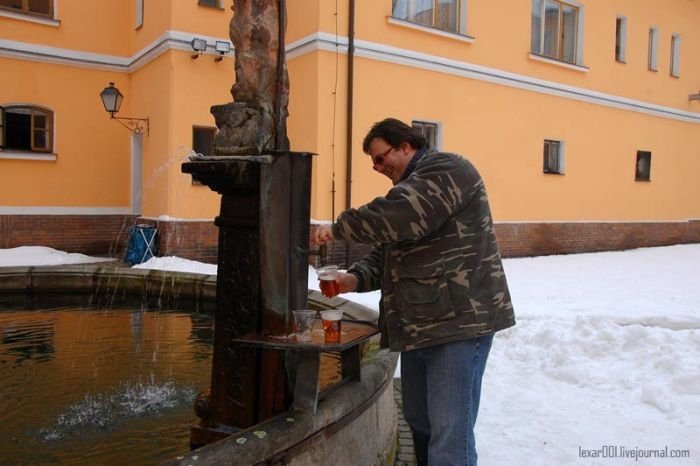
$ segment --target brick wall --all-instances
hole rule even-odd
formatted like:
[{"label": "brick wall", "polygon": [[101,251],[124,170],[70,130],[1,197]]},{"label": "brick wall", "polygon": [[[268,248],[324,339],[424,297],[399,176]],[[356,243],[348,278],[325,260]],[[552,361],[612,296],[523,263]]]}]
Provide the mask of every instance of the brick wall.
[{"label": "brick wall", "polygon": [[503,257],[514,257],[618,250],[686,243],[700,242],[700,232],[697,225],[700,221],[680,222],[598,223],[502,223],[496,225],[496,234]]},{"label": "brick wall", "polygon": [[[216,264],[218,247],[218,228],[210,221],[176,221],[144,219],[128,215],[0,215],[0,248],[11,248],[28,245],[48,246],[62,251],[123,258],[130,227],[137,224],[149,224],[158,227],[156,252],[157,256],[174,256]],[[534,223],[496,223],[496,232],[503,257],[511,257],[603,251],[688,243],[700,243],[700,218],[683,222],[649,222],[627,223],[590,222]],[[322,262],[346,266],[366,254],[371,246],[354,244],[349,247],[345,242],[337,241],[327,248],[325,257],[311,256],[310,261],[315,267]],[[319,248],[310,240],[310,249]],[[311,224],[311,234],[317,225]]]},{"label": "brick wall", "polygon": [[162,221],[150,222],[158,228],[159,241],[158,246],[158,256],[175,256],[214,264],[217,263],[218,245],[218,229],[212,221]]},{"label": "brick wall", "polygon": [[134,216],[126,215],[0,215],[0,248],[12,248],[20,246],[44,246],[68,252],[99,256],[119,257],[123,254],[129,229],[135,222]]},{"label": "brick wall", "polygon": [[[590,222],[534,223],[497,223],[495,228],[500,250],[503,257],[516,257],[618,250],[689,243],[700,243],[700,218],[683,222],[642,222],[634,223]],[[369,251],[369,245],[350,245],[350,253],[347,257],[347,243],[338,240],[328,251],[334,251],[331,257],[326,258],[326,263],[335,263],[345,266]],[[319,258],[315,258],[311,261],[314,266],[319,263]],[[312,237],[315,225],[312,225]]]}]

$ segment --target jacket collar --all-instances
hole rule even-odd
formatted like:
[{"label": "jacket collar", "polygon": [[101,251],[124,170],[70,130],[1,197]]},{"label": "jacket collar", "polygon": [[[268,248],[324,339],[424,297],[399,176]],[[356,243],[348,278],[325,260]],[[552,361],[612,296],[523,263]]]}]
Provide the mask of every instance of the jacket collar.
[{"label": "jacket collar", "polygon": [[427,147],[418,150],[414,155],[406,168],[400,181],[399,182],[403,181],[409,177],[415,169],[418,163],[429,151]]}]

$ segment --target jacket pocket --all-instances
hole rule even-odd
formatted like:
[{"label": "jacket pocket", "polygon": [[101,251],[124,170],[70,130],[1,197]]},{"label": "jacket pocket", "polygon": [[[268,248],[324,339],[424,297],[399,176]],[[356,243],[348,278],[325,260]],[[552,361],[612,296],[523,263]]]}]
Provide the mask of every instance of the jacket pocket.
[{"label": "jacket pocket", "polygon": [[409,266],[405,266],[399,270],[399,286],[403,321],[412,323],[430,321],[446,317],[453,310],[445,275],[444,260],[435,263]]}]

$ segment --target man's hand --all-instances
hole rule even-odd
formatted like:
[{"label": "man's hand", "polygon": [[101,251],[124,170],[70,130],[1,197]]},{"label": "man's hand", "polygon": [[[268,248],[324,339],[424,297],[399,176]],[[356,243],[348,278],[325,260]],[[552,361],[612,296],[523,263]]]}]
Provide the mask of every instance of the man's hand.
[{"label": "man's hand", "polygon": [[[358,278],[353,274],[340,272],[335,280],[335,287],[321,285],[320,287],[323,295],[329,298],[333,298],[338,294],[352,292],[356,290],[358,283]],[[325,282],[321,281],[319,282],[322,284]]]},{"label": "man's hand", "polygon": [[335,280],[338,285],[339,293],[344,293],[353,292],[356,290],[358,283],[358,279],[356,275],[349,273],[340,273],[338,278]]},{"label": "man's hand", "polygon": [[318,244],[325,244],[332,241],[334,239],[331,227],[330,225],[319,225],[314,232],[314,242]]}]

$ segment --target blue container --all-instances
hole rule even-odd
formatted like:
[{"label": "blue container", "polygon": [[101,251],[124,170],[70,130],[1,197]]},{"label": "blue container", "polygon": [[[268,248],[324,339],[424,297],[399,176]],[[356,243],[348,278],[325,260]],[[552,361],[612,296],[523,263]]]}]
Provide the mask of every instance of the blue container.
[{"label": "blue container", "polygon": [[127,264],[132,265],[143,263],[155,255],[156,245],[156,239],[157,228],[144,224],[140,224],[130,228],[128,237],[126,254],[124,260]]}]

